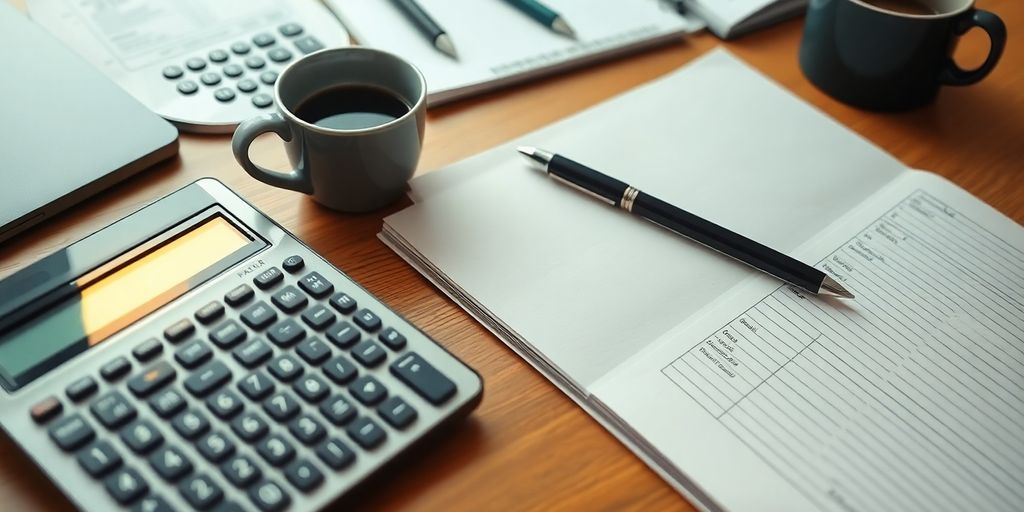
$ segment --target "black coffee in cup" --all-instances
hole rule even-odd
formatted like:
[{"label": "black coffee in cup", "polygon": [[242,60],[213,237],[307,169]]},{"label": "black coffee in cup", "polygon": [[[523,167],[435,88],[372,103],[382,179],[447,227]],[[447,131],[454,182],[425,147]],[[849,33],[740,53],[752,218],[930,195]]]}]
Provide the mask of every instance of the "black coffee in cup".
[{"label": "black coffee in cup", "polygon": [[323,128],[339,130],[356,130],[376,127],[400,118],[410,111],[410,106],[388,91],[381,88],[362,85],[343,85],[321,91],[304,101],[295,109],[295,113],[300,119]]}]

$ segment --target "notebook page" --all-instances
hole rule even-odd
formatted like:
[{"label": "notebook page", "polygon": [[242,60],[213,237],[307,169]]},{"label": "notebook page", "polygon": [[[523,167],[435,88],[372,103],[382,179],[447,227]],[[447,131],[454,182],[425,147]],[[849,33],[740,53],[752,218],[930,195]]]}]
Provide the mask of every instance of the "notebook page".
[{"label": "notebook page", "polygon": [[594,386],[590,391],[726,508],[734,510],[1018,510],[1024,498],[1024,348],[1024,229],[936,175],[911,172],[878,195],[806,254],[817,254],[818,267],[829,271],[857,296],[853,301],[823,300],[766,280],[751,284],[713,305],[703,317],[680,328]]}]

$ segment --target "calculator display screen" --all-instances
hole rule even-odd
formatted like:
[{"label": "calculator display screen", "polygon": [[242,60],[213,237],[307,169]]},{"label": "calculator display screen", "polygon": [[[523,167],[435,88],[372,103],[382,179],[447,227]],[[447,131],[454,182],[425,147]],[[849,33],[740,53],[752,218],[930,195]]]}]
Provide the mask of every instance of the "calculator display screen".
[{"label": "calculator display screen", "polygon": [[18,387],[62,361],[101,342],[120,330],[186,292],[194,283],[194,279],[232,254],[250,245],[252,240],[222,216],[214,216],[192,227],[106,274],[87,282],[73,283],[80,289],[76,295],[48,309],[33,319],[0,337],[0,373],[11,387]]}]

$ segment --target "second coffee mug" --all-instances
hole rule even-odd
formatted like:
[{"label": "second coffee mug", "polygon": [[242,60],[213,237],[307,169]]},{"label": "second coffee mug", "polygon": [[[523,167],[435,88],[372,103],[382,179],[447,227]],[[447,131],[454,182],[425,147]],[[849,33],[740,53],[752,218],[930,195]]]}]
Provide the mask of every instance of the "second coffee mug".
[{"label": "second coffee mug", "polygon": [[[385,206],[401,196],[417,165],[424,135],[426,83],[422,74],[411,64],[389,53],[367,48],[345,47],[318,51],[295,62],[282,72],[275,85],[276,112],[244,121],[236,130],[231,144],[235,158],[249,175],[267,184],[312,195],[316,201],[332,209],[348,212],[366,212]],[[286,171],[270,170],[253,163],[249,156],[249,147],[256,136],[273,131],[283,140],[293,169]]]}]

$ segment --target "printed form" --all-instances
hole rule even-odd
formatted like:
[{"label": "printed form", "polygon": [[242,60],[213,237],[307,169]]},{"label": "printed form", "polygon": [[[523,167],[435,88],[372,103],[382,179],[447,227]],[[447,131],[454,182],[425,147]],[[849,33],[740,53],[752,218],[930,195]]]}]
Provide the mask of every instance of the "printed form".
[{"label": "printed form", "polygon": [[706,493],[729,510],[1021,510],[1024,506],[1024,242],[1021,227],[932,174],[909,172],[871,198],[799,254],[806,261],[813,261],[857,295],[854,301],[822,299],[766,278],[738,288],[591,387],[593,398],[644,437],[664,473],[681,474],[694,485],[683,491]]}]

